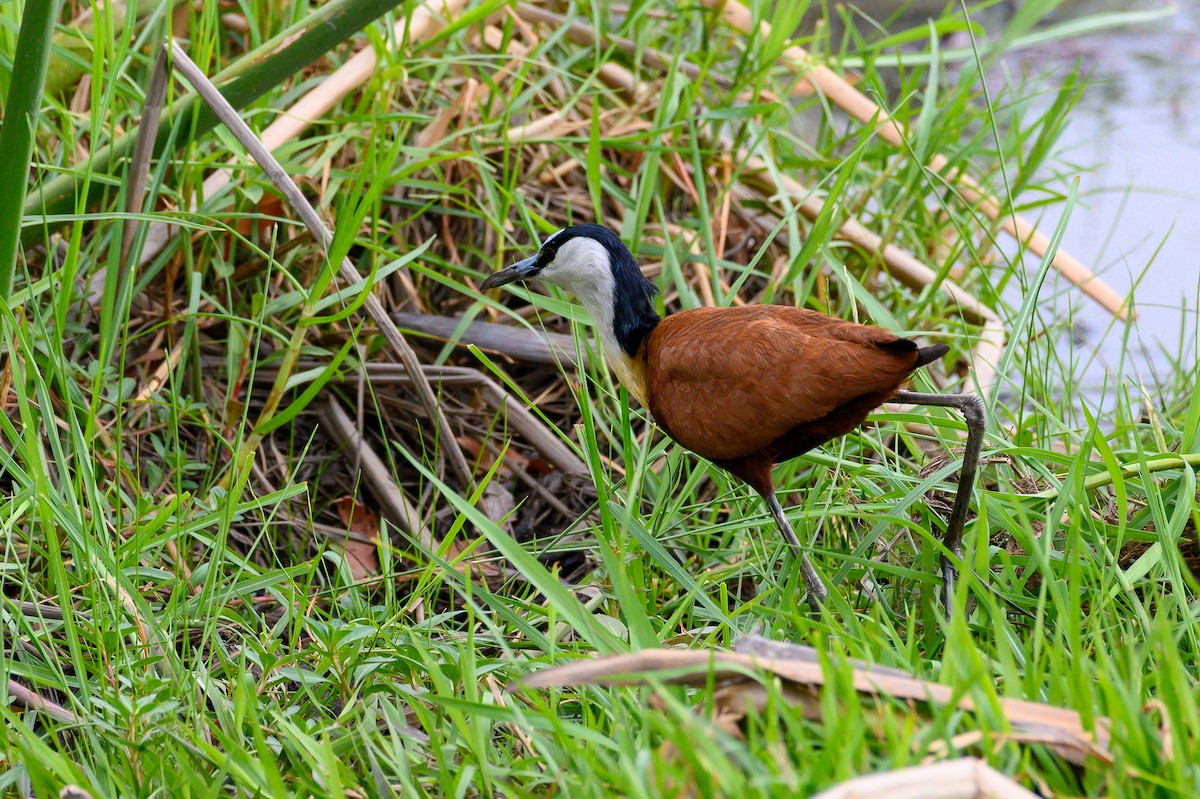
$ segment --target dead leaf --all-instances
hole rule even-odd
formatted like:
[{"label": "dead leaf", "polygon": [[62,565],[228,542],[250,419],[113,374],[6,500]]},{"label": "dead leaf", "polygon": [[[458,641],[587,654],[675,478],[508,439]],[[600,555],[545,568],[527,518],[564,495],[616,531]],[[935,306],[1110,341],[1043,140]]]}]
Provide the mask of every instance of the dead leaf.
[{"label": "dead leaf", "polygon": [[348,531],[362,535],[378,537],[380,527],[378,517],[369,509],[362,505],[352,496],[347,495],[333,501],[340,519]]},{"label": "dead leaf", "polygon": [[[479,439],[465,435],[456,437],[457,442],[462,450],[475,460],[477,474],[485,474],[492,469],[497,459],[491,448],[485,446]],[[512,477],[515,471],[532,471],[542,474],[541,469],[550,466],[540,459],[534,459],[542,462],[535,467],[533,461],[514,449],[509,447],[505,452],[503,461],[497,471],[497,478],[508,479]]]},{"label": "dead leaf", "polygon": [[[236,230],[243,237],[249,239],[254,231],[258,233],[257,242],[267,242],[276,223],[276,219],[282,217],[284,210],[284,202],[282,197],[272,191],[265,191],[257,204],[253,215],[248,215],[239,219],[236,224]],[[229,246],[233,247],[232,238]]]},{"label": "dead leaf", "polygon": [[379,543],[380,525],[378,516],[372,511],[358,503],[354,497],[348,495],[334,501],[339,517],[349,533],[345,540],[343,552],[350,568],[352,578],[357,581],[376,576],[380,573],[377,548]]}]

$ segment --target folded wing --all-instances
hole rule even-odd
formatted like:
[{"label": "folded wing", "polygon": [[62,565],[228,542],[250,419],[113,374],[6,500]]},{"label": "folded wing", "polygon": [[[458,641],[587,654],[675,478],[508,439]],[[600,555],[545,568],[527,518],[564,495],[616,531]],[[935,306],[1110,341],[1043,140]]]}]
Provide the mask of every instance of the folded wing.
[{"label": "folded wing", "polygon": [[661,321],[648,340],[648,404],[657,422],[680,444],[711,460],[735,460],[772,448],[802,451],[858,425],[866,414],[898,389],[918,363],[918,345],[879,328],[838,321],[816,312],[782,306],[749,306],[738,308],[704,308],[674,314]]}]

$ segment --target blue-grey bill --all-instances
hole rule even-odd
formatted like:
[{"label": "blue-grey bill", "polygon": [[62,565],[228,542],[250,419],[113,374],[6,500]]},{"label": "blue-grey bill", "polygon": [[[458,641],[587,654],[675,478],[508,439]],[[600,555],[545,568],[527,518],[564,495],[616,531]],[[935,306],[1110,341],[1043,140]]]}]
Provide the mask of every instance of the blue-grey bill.
[{"label": "blue-grey bill", "polygon": [[536,255],[515,263],[491,275],[479,285],[483,291],[530,277],[535,273]]}]

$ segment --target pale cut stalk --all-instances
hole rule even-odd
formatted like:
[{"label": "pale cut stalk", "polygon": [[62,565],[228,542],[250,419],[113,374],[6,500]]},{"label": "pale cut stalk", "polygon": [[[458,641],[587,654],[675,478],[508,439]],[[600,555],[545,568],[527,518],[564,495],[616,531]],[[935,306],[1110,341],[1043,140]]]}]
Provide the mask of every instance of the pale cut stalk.
[{"label": "pale cut stalk", "polygon": [[[221,121],[247,150],[289,202],[315,239],[327,250],[333,238],[317,213],[291,178],[216,88],[190,58],[178,42],[172,41],[171,45],[175,68],[184,75]],[[381,302],[374,293],[368,293],[364,302],[366,312],[395,351],[407,372],[413,376],[413,386],[428,418],[435,423],[442,449],[453,471],[465,487],[473,484],[473,473],[440,406],[429,382],[425,377],[415,352],[389,317]],[[350,285],[361,282],[362,277],[349,259],[345,258],[340,265],[339,274]],[[257,448],[259,433],[253,433],[247,445],[251,451]],[[271,408],[269,402],[264,414]]]},{"label": "pale cut stalk", "polygon": [[811,799],[858,799],[862,797],[875,797],[879,799],[1037,799],[1037,796],[977,758],[963,758],[954,760],[917,766],[853,778],[816,795]]},{"label": "pale cut stalk", "polygon": [[[663,683],[702,686],[717,684],[726,686],[722,691],[761,686],[761,677],[778,678],[789,692],[800,699],[815,696],[812,690],[827,685],[829,677],[820,658],[783,658],[705,649],[645,649],[634,652],[577,661],[529,673],[508,690],[595,685],[613,686],[643,684],[655,679]],[[1093,715],[1085,721],[1078,711],[1021,699],[1001,698],[984,701],[986,714],[995,713],[1006,720],[1012,732],[1042,743],[1074,765],[1111,764],[1114,758],[1110,750],[1112,722],[1105,716]],[[950,706],[966,713],[980,713],[980,706],[970,692],[965,695],[950,686],[908,676],[893,669],[853,668],[844,687],[862,695],[945,707]],[[796,706],[809,718],[819,718],[827,710],[821,702],[800,702]]]},{"label": "pale cut stalk", "polygon": [[[891,145],[903,149],[909,131],[871,100],[827,67],[817,63],[803,47],[791,45],[783,53],[783,59],[829,99],[864,124],[875,124],[878,134]],[[990,219],[1000,221],[1004,230],[1041,258],[1046,256],[1051,240],[1021,216],[1004,212],[997,199],[987,194],[972,177],[956,168],[945,172],[947,181],[957,181],[958,192],[967,202],[974,203]],[[1130,308],[1127,301],[1083,264],[1060,247],[1055,253],[1052,264],[1062,275],[1108,311],[1124,321],[1128,321]],[[723,19],[734,28],[749,35],[754,27],[751,12],[737,0],[702,0],[706,5],[720,11]],[[931,171],[942,172],[948,165],[948,158],[936,153],[928,164]],[[759,34],[765,37],[771,30],[770,25],[763,20],[758,26]]]}]

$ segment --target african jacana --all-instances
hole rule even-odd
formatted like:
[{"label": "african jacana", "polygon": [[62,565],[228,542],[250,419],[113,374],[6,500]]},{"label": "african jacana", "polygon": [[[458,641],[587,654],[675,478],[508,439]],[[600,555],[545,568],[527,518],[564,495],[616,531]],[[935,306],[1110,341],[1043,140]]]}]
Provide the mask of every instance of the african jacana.
[{"label": "african jacana", "polygon": [[[644,277],[628,249],[612,231],[600,225],[580,223],[548,237],[536,254],[489,276],[480,286],[485,289],[535,278],[573,292],[592,316],[607,359],[619,380],[673,440],[746,482],[763,497],[783,537],[798,551],[810,602],[815,608],[825,599],[827,591],[803,550],[776,497],[772,477],[772,465],[796,457],[859,426],[870,412],[888,401],[959,408],[967,421],[968,435],[958,488],[944,537],[945,548],[961,559],[961,539],[986,424],[984,405],[977,396],[928,394],[900,390],[914,371],[947,353],[945,344],[924,347],[879,328],[842,321],[814,311],[778,305],[698,308],[660,317],[651,303],[658,288]],[[955,564],[944,554],[940,562],[948,612],[953,594]]]}]

